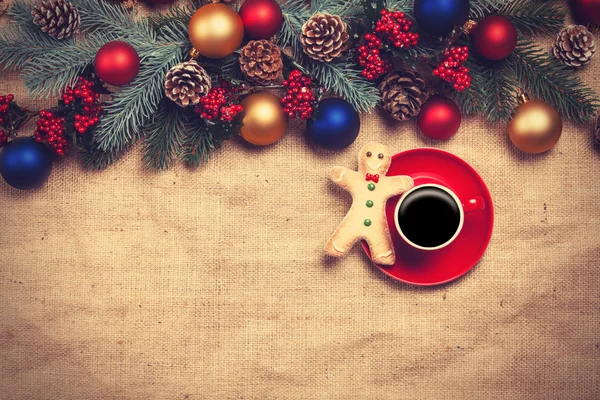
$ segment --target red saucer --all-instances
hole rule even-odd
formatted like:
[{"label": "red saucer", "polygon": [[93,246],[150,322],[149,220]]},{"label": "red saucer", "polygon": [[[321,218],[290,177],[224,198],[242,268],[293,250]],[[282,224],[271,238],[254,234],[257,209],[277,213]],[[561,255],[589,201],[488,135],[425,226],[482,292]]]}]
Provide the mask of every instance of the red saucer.
[{"label": "red saucer", "polygon": [[[457,156],[442,150],[431,148],[418,148],[398,153],[392,157],[392,162],[387,175],[410,175],[414,180],[416,185],[427,183],[436,183],[447,187],[454,191],[463,202],[480,195],[484,200],[485,209],[466,214],[463,229],[455,240],[448,246],[439,250],[427,251],[415,249],[404,242],[396,230],[394,219],[395,207],[400,196],[389,199],[386,205],[387,220],[396,252],[396,263],[392,266],[382,266],[374,264],[383,272],[393,278],[409,284],[427,286],[442,284],[457,279],[474,267],[484,254],[492,235],[494,216],[492,198],[483,180],[471,166]],[[370,257],[368,246],[363,242],[363,248]]]}]

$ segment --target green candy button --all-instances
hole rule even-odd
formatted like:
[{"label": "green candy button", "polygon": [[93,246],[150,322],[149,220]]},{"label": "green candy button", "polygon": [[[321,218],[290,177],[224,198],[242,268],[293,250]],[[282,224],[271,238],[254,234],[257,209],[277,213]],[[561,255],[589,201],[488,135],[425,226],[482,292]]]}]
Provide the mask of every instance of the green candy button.
[{"label": "green candy button", "polygon": [[373,183],[369,183],[368,185],[368,189],[371,191],[375,190],[375,184]]},{"label": "green candy button", "polygon": [[366,201],[366,206],[370,208],[371,207],[373,206],[373,201],[369,200]]},{"label": "green candy button", "polygon": [[370,219],[365,219],[364,221],[364,225],[368,227],[369,226],[370,226],[372,222],[371,221]]}]

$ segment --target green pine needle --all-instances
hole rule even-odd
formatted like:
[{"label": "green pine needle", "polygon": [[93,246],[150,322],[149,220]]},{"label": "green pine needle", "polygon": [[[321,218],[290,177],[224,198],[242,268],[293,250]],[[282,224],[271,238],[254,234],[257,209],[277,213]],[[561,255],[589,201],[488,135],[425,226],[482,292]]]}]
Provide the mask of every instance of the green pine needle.
[{"label": "green pine needle", "polygon": [[186,123],[186,127],[187,135],[183,141],[181,156],[182,161],[189,166],[196,167],[205,162],[210,158],[211,153],[221,148],[222,144],[233,136],[239,134],[241,123],[239,117],[230,123],[226,122],[224,123],[220,122],[214,123],[200,119],[196,114],[189,112]]},{"label": "green pine needle", "polygon": [[184,110],[169,99],[164,98],[161,102],[157,111],[147,125],[143,129],[145,134],[143,159],[146,164],[152,167],[160,169],[167,169],[174,161],[175,156],[179,152],[185,133],[185,124],[186,120]]},{"label": "green pine needle", "polygon": [[110,105],[106,107],[107,114],[101,121],[96,132],[96,140],[100,148],[105,151],[120,151],[141,133],[141,129],[157,110],[159,103],[164,95],[164,77],[171,68],[184,59],[184,43],[172,43],[168,44],[149,44],[136,46],[142,62],[141,67],[135,80],[116,95]]},{"label": "green pine needle", "polygon": [[598,97],[592,89],[584,85],[580,77],[571,70],[563,66],[551,57],[547,51],[528,40],[521,40],[509,59],[518,80],[532,97],[543,99],[557,109],[562,116],[577,123],[588,122],[592,121],[595,116],[599,103]]},{"label": "green pine needle", "polygon": [[453,91],[455,92],[454,99],[460,108],[463,115],[471,115],[481,112],[485,106],[484,100],[485,96],[486,80],[485,72],[486,68],[472,59],[471,57],[464,65],[469,68],[471,79],[471,86],[462,92]]},{"label": "green pine needle", "polygon": [[105,169],[119,159],[120,159],[127,149],[120,152],[106,152],[99,149],[95,145],[91,150],[85,151],[81,151],[79,154],[80,159],[85,167],[94,170],[100,170]]},{"label": "green pine needle", "polygon": [[345,99],[359,112],[370,112],[380,101],[379,93],[373,83],[363,78],[351,53],[338,61],[327,63],[311,59],[303,53],[300,38],[302,24],[312,15],[308,11],[303,0],[290,0],[281,4],[284,17],[284,23],[278,37],[278,42],[281,47],[291,46],[295,60],[305,68],[328,91]]},{"label": "green pine needle", "polygon": [[483,92],[482,103],[481,105],[483,113],[487,119],[493,122],[510,119],[512,113],[517,105],[517,99],[516,95],[518,84],[508,62],[500,62],[493,65],[488,65],[482,70],[481,81]]},{"label": "green pine needle", "polygon": [[30,95],[35,98],[39,97],[44,98],[60,95],[66,87],[73,84],[81,73],[92,63],[96,53],[101,46],[112,39],[112,36],[103,36],[99,34],[69,44],[51,49],[47,49],[43,57],[32,63],[28,63],[23,67],[22,76]]},{"label": "green pine needle", "polygon": [[520,36],[532,36],[537,34],[548,35],[554,35],[565,26],[566,9],[559,4],[553,4],[549,2],[545,2],[532,0],[516,0],[506,4],[498,10],[498,14],[506,16],[515,26]]}]

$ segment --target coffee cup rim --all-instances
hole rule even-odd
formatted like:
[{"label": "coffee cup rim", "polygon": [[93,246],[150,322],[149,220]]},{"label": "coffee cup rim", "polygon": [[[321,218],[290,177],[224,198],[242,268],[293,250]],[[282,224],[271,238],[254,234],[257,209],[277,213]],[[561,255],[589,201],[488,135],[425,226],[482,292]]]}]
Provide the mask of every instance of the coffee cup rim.
[{"label": "coffee cup rim", "polygon": [[[396,205],[394,215],[394,219],[396,230],[403,240],[411,246],[417,249],[427,251],[433,251],[441,249],[449,245],[457,238],[463,227],[464,223],[464,211],[462,203],[458,197],[450,188],[434,183],[423,183],[425,184],[416,185],[401,195]],[[460,218],[459,224],[453,236],[449,240],[442,244],[434,247],[426,247],[418,245],[407,238],[400,227],[398,219],[398,214],[401,204],[408,195],[418,189],[423,188],[424,187],[434,187],[442,190],[449,194],[454,200],[458,206],[459,210]]]}]

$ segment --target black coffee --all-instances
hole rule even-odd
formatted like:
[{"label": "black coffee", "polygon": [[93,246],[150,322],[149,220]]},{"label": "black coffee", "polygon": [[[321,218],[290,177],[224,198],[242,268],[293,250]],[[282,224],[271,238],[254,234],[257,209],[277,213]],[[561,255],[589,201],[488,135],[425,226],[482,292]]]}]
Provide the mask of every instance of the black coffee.
[{"label": "black coffee", "polygon": [[415,244],[424,247],[436,247],[444,244],[454,236],[460,224],[460,211],[459,207],[452,196],[445,191],[435,187],[425,187],[416,189],[404,198],[398,212],[398,223],[405,237]]}]

